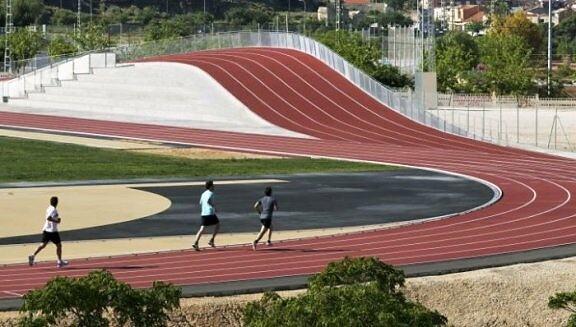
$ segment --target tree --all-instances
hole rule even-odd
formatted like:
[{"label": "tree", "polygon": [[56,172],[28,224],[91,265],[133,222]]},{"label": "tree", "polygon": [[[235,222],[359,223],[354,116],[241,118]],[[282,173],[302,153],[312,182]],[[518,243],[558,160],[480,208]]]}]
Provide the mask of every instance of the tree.
[{"label": "tree", "polygon": [[35,24],[42,15],[45,8],[42,0],[15,0],[13,4],[13,16],[14,18],[13,22],[15,26],[25,26]]},{"label": "tree", "polygon": [[493,20],[488,33],[492,35],[514,35],[523,39],[530,46],[532,51],[535,52],[541,48],[543,39],[540,28],[529,20],[523,11],[519,11],[514,14],[501,18],[497,18]]},{"label": "tree", "polygon": [[359,34],[345,31],[328,31],[323,33],[316,33],[314,36],[315,39],[329,47],[353,65],[357,67],[383,84],[394,87],[403,87],[412,86],[412,80],[408,76],[401,74],[399,70],[387,65],[380,64],[381,54],[381,50],[379,44],[363,41]]},{"label": "tree", "polygon": [[490,3],[491,12],[490,15],[490,21],[491,21],[497,18],[501,18],[507,16],[509,12],[509,7],[507,1],[503,0],[492,0]]},{"label": "tree", "polygon": [[183,20],[173,19],[167,20],[156,20],[147,26],[145,30],[145,41],[151,41],[165,39],[173,39],[191,34],[193,30],[191,26],[187,25]]},{"label": "tree", "polygon": [[439,91],[462,91],[467,85],[466,73],[472,70],[478,65],[480,55],[478,46],[472,37],[466,33],[462,32],[451,32],[437,39],[436,50],[436,67]]},{"label": "tree", "polygon": [[567,18],[563,20],[557,25],[553,27],[554,31],[554,37],[559,38],[563,38],[567,39],[571,41],[576,41],[576,14],[573,13]]},{"label": "tree", "polygon": [[395,26],[409,26],[414,23],[410,17],[408,17],[400,12],[396,11],[389,11],[391,12],[380,13],[377,17],[377,22],[382,26],[386,27],[390,25]]},{"label": "tree", "polygon": [[72,25],[76,23],[77,17],[75,13],[70,10],[65,9],[55,8],[53,14],[51,18],[51,23],[55,25]]},{"label": "tree", "polygon": [[146,6],[140,11],[138,13],[135,18],[135,21],[139,23],[144,25],[148,25],[153,19],[158,17],[158,13],[154,8],[150,6]]},{"label": "tree", "polygon": [[55,36],[50,42],[48,46],[48,55],[52,56],[71,55],[77,52],[77,48],[63,36]]},{"label": "tree", "polygon": [[82,27],[82,32],[78,35],[74,35],[73,39],[78,46],[81,51],[102,50],[112,46],[112,43],[107,32],[105,27],[103,25],[91,24],[87,24]]},{"label": "tree", "polygon": [[21,61],[28,59],[33,58],[39,51],[42,47],[42,39],[39,33],[30,31],[26,29],[17,29],[14,33],[10,35],[9,39],[9,43],[11,50],[11,58],[13,61],[13,68],[17,70],[21,67],[24,67],[26,63]]},{"label": "tree", "polygon": [[472,22],[467,24],[466,23],[465,28],[466,32],[478,33],[482,30],[484,29],[484,24],[480,22]]},{"label": "tree", "polygon": [[244,322],[246,326],[348,326],[400,326],[442,326],[446,324],[446,318],[436,311],[431,311],[420,304],[408,301],[400,290],[404,283],[404,274],[374,257],[370,258],[346,258],[340,261],[331,263],[320,273],[310,278],[307,292],[297,297],[284,299],[275,293],[266,293],[261,300],[249,303],[244,310]]},{"label": "tree", "polygon": [[56,326],[66,318],[74,326],[92,327],[109,326],[112,320],[117,325],[123,326],[129,323],[134,326],[165,326],[169,318],[167,313],[179,307],[179,299],[181,295],[181,290],[168,284],[160,282],[154,282],[152,289],[137,290],[133,289],[127,284],[115,280],[111,273],[104,271],[94,271],[86,276],[78,278],[57,277],[47,283],[44,288],[28,292],[24,297],[24,303],[21,310],[25,315],[20,321],[20,326]]},{"label": "tree", "polygon": [[377,80],[381,83],[387,86],[394,88],[400,88],[411,87],[413,84],[413,80],[407,75],[401,73],[397,67],[384,64],[386,65],[377,65],[371,73],[372,77]]},{"label": "tree", "polygon": [[554,296],[549,297],[548,307],[554,309],[562,309],[567,311],[571,313],[571,314],[567,322],[566,327],[576,327],[576,292],[561,292],[554,295]]},{"label": "tree", "polygon": [[485,76],[490,86],[490,90],[497,94],[509,94],[520,95],[525,94],[534,87],[533,79],[534,73],[530,66],[530,61],[531,49],[520,37],[513,35],[500,35],[497,34],[484,37],[480,43],[481,62],[485,65]]},{"label": "tree", "polygon": [[403,0],[384,0],[387,6],[387,8],[389,8],[395,11],[399,11],[404,9],[408,9],[407,6],[408,8],[407,2],[409,1]]},{"label": "tree", "polygon": [[272,21],[274,16],[274,12],[271,8],[261,4],[252,4],[247,7],[233,7],[225,12],[224,16],[227,22],[233,25],[240,26],[248,25],[257,23],[262,24]]},{"label": "tree", "polygon": [[554,45],[556,49],[552,52],[558,54],[563,56],[564,60],[571,61],[573,56],[576,51],[576,14],[572,14],[571,16],[564,20],[554,27],[553,36],[554,34]]}]

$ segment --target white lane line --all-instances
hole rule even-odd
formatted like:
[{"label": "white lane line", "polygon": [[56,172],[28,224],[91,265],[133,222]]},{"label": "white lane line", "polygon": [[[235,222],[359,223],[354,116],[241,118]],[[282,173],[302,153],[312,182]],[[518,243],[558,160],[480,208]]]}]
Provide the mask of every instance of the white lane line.
[{"label": "white lane line", "polygon": [[24,295],[22,294],[10,291],[2,291],[3,293],[13,296],[21,297]]},{"label": "white lane line", "polygon": [[[226,54],[219,54],[220,57],[226,56],[235,58],[237,60],[230,60],[219,58],[216,56],[201,56],[197,55],[192,58],[187,58],[179,59],[180,62],[192,63],[197,60],[203,62],[207,62],[204,60],[218,60],[235,65],[249,74],[249,69],[238,63],[241,60],[246,60],[251,62],[256,65],[260,66],[262,70],[275,78],[275,80],[284,85],[284,89],[288,89],[300,99],[306,102],[311,106],[316,108],[317,111],[334,120],[335,122],[343,124],[355,130],[374,135],[377,137],[384,137],[391,141],[398,141],[399,139],[391,136],[362,128],[337,118],[332,114],[328,112],[322,107],[308,98],[288,84],[283,78],[261,64],[244,56],[237,56]],[[352,117],[364,123],[388,133],[400,135],[400,133],[392,131],[383,127],[367,121],[342,107],[341,105],[328,98],[320,92],[320,95],[332,102],[335,107],[339,107],[342,113]],[[295,109],[303,113],[303,111],[298,109],[297,107],[286,100],[283,101]],[[269,87],[268,88],[273,94],[280,98],[285,99]],[[256,76],[251,75],[263,85],[267,85]],[[421,142],[420,143],[404,141],[411,144],[423,146]],[[355,136],[365,138],[362,134],[355,133]],[[295,77],[305,81],[296,74],[292,72]],[[307,83],[313,91],[316,89]],[[408,135],[401,135],[405,137],[412,137]],[[424,146],[431,147],[428,144]]]}]

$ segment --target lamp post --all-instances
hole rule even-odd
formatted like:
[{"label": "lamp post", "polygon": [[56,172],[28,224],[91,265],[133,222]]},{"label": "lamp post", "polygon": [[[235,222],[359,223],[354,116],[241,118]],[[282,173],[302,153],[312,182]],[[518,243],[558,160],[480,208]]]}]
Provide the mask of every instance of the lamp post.
[{"label": "lamp post", "polygon": [[206,33],[206,0],[203,0],[203,33]]},{"label": "lamp post", "polygon": [[298,0],[301,1],[303,3],[304,9],[303,23],[303,27],[304,35],[306,35],[306,15],[307,11],[306,4],[306,0]]},{"label": "lamp post", "polygon": [[548,0],[548,50],[547,77],[547,93],[549,97],[551,93],[551,85],[552,63],[552,0]]}]

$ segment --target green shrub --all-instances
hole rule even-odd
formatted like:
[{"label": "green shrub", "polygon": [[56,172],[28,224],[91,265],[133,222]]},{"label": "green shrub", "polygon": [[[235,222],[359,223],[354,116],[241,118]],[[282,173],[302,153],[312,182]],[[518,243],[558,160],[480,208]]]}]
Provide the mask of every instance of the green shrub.
[{"label": "green shrub", "polygon": [[346,258],[341,261],[330,263],[324,271],[312,277],[307,292],[297,297],[284,299],[275,293],[266,293],[261,300],[249,303],[244,310],[244,325],[249,326],[265,327],[280,326],[308,327],[321,326],[368,326],[413,327],[444,326],[448,320],[439,313],[428,309],[422,305],[407,300],[400,289],[404,284],[404,273],[372,257],[370,258]]},{"label": "green shrub", "polygon": [[47,326],[54,326],[61,325],[63,321],[72,326],[93,327],[109,326],[113,323],[122,326],[128,324],[136,326],[165,326],[169,318],[169,312],[179,307],[180,289],[162,282],[154,282],[153,287],[149,289],[136,290],[127,284],[115,280],[111,273],[104,271],[94,271],[86,276],[78,278],[57,277],[47,283],[44,288],[28,292],[24,297],[24,304],[21,309],[24,314],[18,325],[24,327]]}]

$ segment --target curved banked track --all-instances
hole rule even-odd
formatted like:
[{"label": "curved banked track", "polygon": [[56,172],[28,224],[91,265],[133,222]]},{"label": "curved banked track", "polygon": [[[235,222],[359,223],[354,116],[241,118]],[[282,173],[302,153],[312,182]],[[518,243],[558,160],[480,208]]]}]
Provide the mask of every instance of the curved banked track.
[{"label": "curved banked track", "polygon": [[0,297],[11,297],[40,286],[55,275],[79,276],[94,268],[107,267],[119,278],[142,288],[159,279],[183,285],[311,274],[319,271],[326,263],[347,256],[377,256],[388,263],[400,266],[482,257],[553,247],[576,243],[576,204],[572,196],[576,190],[576,162],[572,160],[492,145],[439,132],[414,122],[385,107],[315,58],[300,52],[286,49],[246,48],[150,58],[147,61],[169,61],[198,66],[211,75],[257,114],[278,126],[313,136],[317,139],[302,139],[210,131],[171,127],[10,113],[0,113],[0,125],[175,142],[220,148],[371,161],[421,167],[471,176],[490,182],[502,190],[502,199],[491,206],[463,215],[385,230],[283,242],[274,247],[277,251],[252,251],[247,245],[199,252],[187,251],[74,261],[74,270],[56,270],[52,264],[41,264],[32,269],[23,265],[13,265],[0,268]]}]

